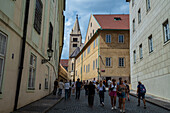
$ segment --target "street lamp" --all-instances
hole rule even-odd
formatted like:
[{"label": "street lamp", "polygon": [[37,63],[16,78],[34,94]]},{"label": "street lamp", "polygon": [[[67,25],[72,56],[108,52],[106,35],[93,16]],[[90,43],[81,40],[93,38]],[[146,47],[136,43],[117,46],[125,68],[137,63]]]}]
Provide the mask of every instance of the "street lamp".
[{"label": "street lamp", "polygon": [[49,62],[47,61],[51,61],[50,60],[53,55],[53,50],[52,49],[48,49],[47,52],[48,58],[50,59],[42,59],[42,63],[41,61],[42,64]]}]

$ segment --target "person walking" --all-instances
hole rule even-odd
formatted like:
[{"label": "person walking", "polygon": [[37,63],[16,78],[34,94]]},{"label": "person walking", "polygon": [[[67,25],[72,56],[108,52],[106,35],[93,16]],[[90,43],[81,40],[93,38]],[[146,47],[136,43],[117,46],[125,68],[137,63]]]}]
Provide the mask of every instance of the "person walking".
[{"label": "person walking", "polygon": [[130,101],[129,95],[130,91],[129,85],[127,84],[127,80],[124,81],[124,82],[127,88],[126,87],[127,91],[126,89],[126,94],[128,98],[128,101]]},{"label": "person walking", "polygon": [[73,78],[73,81],[71,85],[72,89],[72,95],[75,95],[75,80]]},{"label": "person walking", "polygon": [[94,77],[93,81],[93,85],[96,85],[96,81]]},{"label": "person walking", "polygon": [[64,85],[63,80],[60,80],[59,85],[59,89],[58,94],[60,97],[62,93],[62,89],[64,88]]},{"label": "person walking", "polygon": [[54,82],[54,86],[53,95],[56,95],[58,84],[57,78]]},{"label": "person walking", "polygon": [[68,98],[69,94],[70,83],[67,81],[69,80],[67,80],[64,85],[65,91],[65,100],[69,99]]},{"label": "person walking", "polygon": [[[109,94],[111,101],[112,109],[111,107],[112,111],[114,108],[116,110],[117,109],[116,106],[116,101],[117,93],[117,89],[116,80],[114,79],[112,79],[112,82],[109,87]],[[114,103],[113,105],[113,101],[114,99]]]},{"label": "person walking", "polygon": [[89,95],[88,94],[88,87],[89,83],[88,85],[88,79],[84,86],[85,92],[85,96]]},{"label": "person walking", "polygon": [[[118,82],[117,83],[117,94],[119,105],[118,109],[119,107],[120,109],[121,104],[120,106],[121,103],[121,100],[118,87],[119,87],[121,80],[122,82],[122,77],[120,77]],[[125,85],[124,82],[123,84]]]},{"label": "person walking", "polygon": [[108,87],[110,87],[110,85],[112,82],[109,78],[107,82]]},{"label": "person walking", "polygon": [[[123,80],[120,80],[119,87],[118,85],[118,90],[120,101],[120,112],[126,113],[125,112],[125,96],[126,98],[125,90],[126,92],[126,87],[123,82]],[[123,103],[123,108],[122,106]]]},{"label": "person walking", "polygon": [[103,107],[104,105],[104,93],[106,90],[105,91],[105,86],[102,82],[101,80],[97,88],[97,89],[99,92],[100,103]]},{"label": "person walking", "polygon": [[69,82],[70,88],[69,86],[69,91],[68,98],[70,98],[71,94],[72,86],[71,88],[72,83],[71,79]]},{"label": "person walking", "polygon": [[140,100],[141,96],[144,104],[144,109],[146,109],[146,105],[145,98],[146,89],[144,85],[139,81],[138,83],[137,90],[138,102],[138,106],[140,106]]},{"label": "person walking", "polygon": [[95,90],[95,86],[90,80],[90,82],[87,88],[88,88],[88,103],[90,107],[93,107],[94,100]]},{"label": "person walking", "polygon": [[80,91],[82,84],[80,81],[80,79],[78,77],[76,84],[76,99],[79,99],[80,97]]}]

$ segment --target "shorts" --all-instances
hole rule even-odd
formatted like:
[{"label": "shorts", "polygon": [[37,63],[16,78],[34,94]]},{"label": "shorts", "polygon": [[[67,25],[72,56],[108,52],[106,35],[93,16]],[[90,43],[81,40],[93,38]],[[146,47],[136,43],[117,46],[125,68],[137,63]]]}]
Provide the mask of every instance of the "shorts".
[{"label": "shorts", "polygon": [[125,98],[126,96],[125,92],[122,92],[119,96],[119,98]]},{"label": "shorts", "polygon": [[109,96],[117,96],[117,92],[115,91],[111,91],[109,94]]},{"label": "shorts", "polygon": [[142,99],[145,99],[145,93],[138,93],[138,98],[139,100],[142,96]]}]

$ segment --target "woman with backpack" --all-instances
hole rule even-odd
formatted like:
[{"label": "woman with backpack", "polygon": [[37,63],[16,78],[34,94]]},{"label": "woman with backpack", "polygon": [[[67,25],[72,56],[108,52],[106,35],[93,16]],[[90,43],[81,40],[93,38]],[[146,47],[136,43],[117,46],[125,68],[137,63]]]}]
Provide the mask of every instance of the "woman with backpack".
[{"label": "woman with backpack", "polygon": [[[109,90],[109,94],[111,101],[112,109],[111,107],[112,111],[114,108],[116,111],[117,107],[116,109],[116,103],[117,89],[116,80],[114,79],[112,79],[112,83],[110,85]],[[113,105],[113,101],[114,99],[114,103]]]},{"label": "woman with backpack", "polygon": [[97,91],[99,91],[100,103],[103,107],[104,105],[104,93],[106,90],[105,91],[105,86],[102,82],[101,80],[97,88]]},{"label": "woman with backpack", "polygon": [[138,83],[137,90],[138,101],[138,105],[136,106],[140,106],[140,99],[142,96],[142,98],[144,105],[144,109],[146,109],[146,105],[145,98],[146,89],[144,85],[139,81]]},{"label": "woman with backpack", "polygon": [[130,89],[128,83],[127,85],[127,80],[124,80],[124,82],[127,88],[126,92],[127,98],[128,96],[128,101],[130,101],[129,97]]}]

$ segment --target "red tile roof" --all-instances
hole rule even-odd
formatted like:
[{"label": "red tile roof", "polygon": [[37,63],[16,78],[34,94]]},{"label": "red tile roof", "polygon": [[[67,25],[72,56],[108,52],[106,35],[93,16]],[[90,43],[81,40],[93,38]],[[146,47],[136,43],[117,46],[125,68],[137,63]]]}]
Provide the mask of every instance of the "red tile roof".
[{"label": "red tile roof", "polygon": [[[109,15],[93,15],[96,19],[100,25],[102,29],[129,29],[129,14],[111,14]],[[116,18],[120,18],[120,20],[115,20]]]},{"label": "red tile roof", "polygon": [[68,67],[68,59],[61,59],[60,62],[60,64],[64,67]]}]

